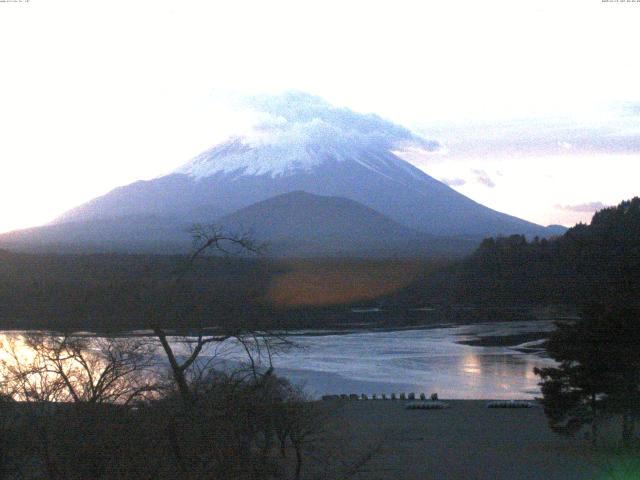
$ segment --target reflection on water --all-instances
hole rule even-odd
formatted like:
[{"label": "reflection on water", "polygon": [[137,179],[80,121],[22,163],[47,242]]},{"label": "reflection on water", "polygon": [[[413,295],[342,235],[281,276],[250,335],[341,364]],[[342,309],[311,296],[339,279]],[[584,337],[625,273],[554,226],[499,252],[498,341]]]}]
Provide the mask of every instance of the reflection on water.
[{"label": "reflection on water", "polygon": [[277,358],[276,367],[280,372],[305,385],[307,390],[314,395],[341,393],[355,393],[378,394],[404,391],[429,394],[436,391],[442,398],[514,399],[531,398],[539,394],[538,379],[532,368],[552,365],[553,361],[530,352],[525,353],[512,347],[485,347],[462,345],[457,341],[477,339],[482,336],[503,336],[553,330],[553,322],[510,322],[415,330],[357,333],[341,335],[299,336],[294,339],[306,348],[302,351],[292,351]]},{"label": "reflection on water", "polygon": [[[301,348],[278,354],[273,360],[277,372],[302,385],[313,396],[341,393],[389,394],[395,392],[438,393],[441,398],[514,399],[531,398],[539,394],[538,379],[532,368],[550,366],[554,362],[531,351],[522,351],[512,347],[487,347],[464,345],[458,341],[475,340],[484,336],[506,336],[553,330],[553,322],[508,322],[412,330],[363,332],[344,334],[295,335],[290,338]],[[209,344],[202,352],[202,362],[215,357],[222,361],[213,365],[222,366],[246,360],[246,351],[235,343],[228,341],[220,344]],[[26,362],[34,356],[18,341],[14,343],[15,354]],[[177,354],[188,354],[192,346],[183,340],[173,339],[172,343]],[[155,356],[160,353],[158,348],[148,344],[147,354]],[[7,361],[6,349],[0,349],[0,361]],[[0,338],[6,347],[8,337],[0,333]]]},{"label": "reflection on water", "polygon": [[0,394],[21,401],[48,402],[128,403],[154,397],[160,387],[155,353],[155,345],[143,337],[124,337],[116,338],[63,335],[40,332],[10,333],[0,333]]}]

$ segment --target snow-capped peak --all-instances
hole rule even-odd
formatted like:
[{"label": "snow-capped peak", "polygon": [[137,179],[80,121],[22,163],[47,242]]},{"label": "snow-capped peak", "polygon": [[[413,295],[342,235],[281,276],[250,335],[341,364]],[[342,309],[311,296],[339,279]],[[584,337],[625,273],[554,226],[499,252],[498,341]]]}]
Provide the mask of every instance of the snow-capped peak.
[{"label": "snow-capped peak", "polygon": [[339,162],[349,160],[355,161],[373,170],[377,170],[381,161],[385,164],[398,158],[390,152],[407,148],[436,149],[438,144],[418,136],[407,129],[372,114],[360,114],[345,108],[335,108],[320,98],[300,93],[289,93],[278,96],[255,97],[247,103],[258,113],[256,122],[249,136],[235,137],[200,154],[175,171],[198,178],[209,177],[219,173],[235,173],[245,175],[265,175],[276,176],[292,174],[300,170],[308,171],[328,160]]}]

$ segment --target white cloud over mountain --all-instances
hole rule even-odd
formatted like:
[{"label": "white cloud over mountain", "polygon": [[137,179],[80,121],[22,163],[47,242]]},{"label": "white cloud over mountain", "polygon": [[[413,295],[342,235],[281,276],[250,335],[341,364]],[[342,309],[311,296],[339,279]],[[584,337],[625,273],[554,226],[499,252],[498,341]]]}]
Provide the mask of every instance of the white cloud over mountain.
[{"label": "white cloud over mountain", "polygon": [[373,114],[361,114],[347,108],[334,107],[322,98],[304,92],[286,92],[278,95],[263,95],[248,97],[240,101],[240,104],[256,113],[251,140],[275,145],[296,142],[331,144],[339,145],[356,142],[387,150],[411,148],[417,148],[429,151],[435,151],[439,146],[436,141],[426,139],[399,125]]},{"label": "white cloud over mountain", "polygon": [[[339,108],[316,96],[300,92],[287,92],[275,95],[264,95],[240,98],[230,108],[235,111],[242,110],[247,125],[231,135],[230,139],[203,152],[187,164],[178,168],[175,172],[188,174],[198,177],[205,177],[220,172],[241,171],[245,174],[260,175],[264,174],[281,175],[299,169],[307,170],[323,162],[323,155],[330,155],[337,161],[355,159],[368,168],[379,169],[377,156],[381,153],[412,151],[422,154],[436,151],[439,147],[438,143],[418,135],[406,128],[373,114],[362,114],[347,108]],[[364,152],[371,152],[369,158]]]}]

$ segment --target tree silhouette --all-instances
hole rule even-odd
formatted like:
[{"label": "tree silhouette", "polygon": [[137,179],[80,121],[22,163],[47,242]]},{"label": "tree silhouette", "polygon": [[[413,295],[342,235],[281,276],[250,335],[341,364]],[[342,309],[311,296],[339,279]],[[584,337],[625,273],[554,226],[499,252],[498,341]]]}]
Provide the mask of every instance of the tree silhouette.
[{"label": "tree silhouette", "polygon": [[631,447],[634,437],[635,424],[640,411],[640,333],[638,326],[640,310],[632,306],[613,304],[607,307],[599,306],[585,310],[582,320],[572,324],[560,324],[548,343],[547,351],[552,358],[559,362],[559,366],[534,370],[542,378],[543,403],[551,428],[561,433],[574,434],[587,424],[592,427],[592,441],[596,442],[598,421],[604,415],[616,415],[620,417],[622,426],[622,442],[625,447]]}]

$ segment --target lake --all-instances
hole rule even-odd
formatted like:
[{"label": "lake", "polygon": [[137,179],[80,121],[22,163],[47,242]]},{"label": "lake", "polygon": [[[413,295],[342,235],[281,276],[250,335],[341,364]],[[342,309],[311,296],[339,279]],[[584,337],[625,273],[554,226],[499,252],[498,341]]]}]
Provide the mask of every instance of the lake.
[{"label": "lake", "polygon": [[499,343],[500,338],[511,340],[520,336],[525,339],[533,333],[553,331],[555,325],[552,321],[488,323],[467,325],[454,325],[408,330],[380,331],[302,335],[293,335],[293,340],[303,348],[279,355],[274,361],[276,372],[303,386],[310,395],[317,397],[326,394],[357,393],[373,394],[409,392],[430,394],[436,391],[441,398],[460,399],[529,399],[539,395],[538,378],[533,372],[533,368],[555,365],[552,360],[544,357],[540,347],[541,340],[518,343],[517,339],[509,346],[478,346],[458,343],[486,340],[491,344]]},{"label": "lake", "polygon": [[[310,397],[317,398],[326,394],[387,394],[409,392],[430,394],[437,393],[441,398],[458,399],[529,399],[539,395],[538,378],[533,372],[534,367],[552,366],[555,362],[545,357],[541,347],[541,333],[554,330],[554,321],[512,321],[458,325],[452,324],[425,328],[373,330],[356,330],[348,332],[305,331],[288,336],[297,347],[276,355],[273,360],[276,373],[303,387]],[[198,361],[205,363],[214,355],[219,368],[233,367],[246,358],[245,352],[236,342],[228,341],[221,344],[207,344]],[[178,338],[170,338],[177,355],[188,353],[189,344]],[[158,345],[157,351],[158,359],[164,364],[164,354]],[[20,357],[31,358],[28,350],[21,347]]]}]

